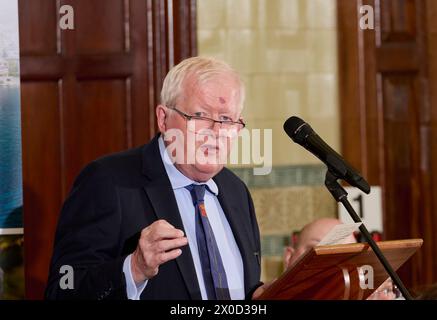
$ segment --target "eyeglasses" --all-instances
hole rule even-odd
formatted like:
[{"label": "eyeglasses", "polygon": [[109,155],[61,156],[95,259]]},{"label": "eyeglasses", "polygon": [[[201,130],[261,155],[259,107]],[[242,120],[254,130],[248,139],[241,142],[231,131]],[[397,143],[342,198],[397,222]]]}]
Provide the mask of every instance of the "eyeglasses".
[{"label": "eyeglasses", "polygon": [[180,115],[184,117],[188,121],[193,121],[196,131],[204,129],[209,129],[213,127],[217,122],[219,125],[219,129],[234,130],[239,130],[243,129],[246,125],[242,120],[235,121],[231,120],[216,120],[211,118],[186,114],[175,107],[168,107],[172,110],[176,111]]}]

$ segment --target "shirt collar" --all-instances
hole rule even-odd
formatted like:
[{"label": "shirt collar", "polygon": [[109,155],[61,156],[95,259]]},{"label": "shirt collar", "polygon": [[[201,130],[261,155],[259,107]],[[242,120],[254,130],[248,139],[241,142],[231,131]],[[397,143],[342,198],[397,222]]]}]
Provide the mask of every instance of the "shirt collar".
[{"label": "shirt collar", "polygon": [[162,134],[158,140],[160,153],[165,169],[171,183],[173,190],[184,188],[189,185],[194,184],[206,184],[208,188],[214,195],[218,196],[218,187],[214,180],[210,179],[204,183],[200,183],[193,180],[187,177],[175,167],[168,154],[165,147],[165,146]]}]

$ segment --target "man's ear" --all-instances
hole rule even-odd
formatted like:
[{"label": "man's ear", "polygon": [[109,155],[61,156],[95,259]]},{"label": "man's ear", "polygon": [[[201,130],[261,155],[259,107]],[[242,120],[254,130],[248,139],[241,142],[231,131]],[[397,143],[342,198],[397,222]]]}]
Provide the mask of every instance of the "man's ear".
[{"label": "man's ear", "polygon": [[166,113],[165,106],[161,105],[158,105],[156,108],[156,115],[158,128],[161,133],[164,134],[166,130]]},{"label": "man's ear", "polygon": [[288,269],[288,268],[290,264],[291,259],[295,252],[295,250],[293,247],[289,246],[288,246],[284,248],[283,260],[284,266],[284,270]]}]

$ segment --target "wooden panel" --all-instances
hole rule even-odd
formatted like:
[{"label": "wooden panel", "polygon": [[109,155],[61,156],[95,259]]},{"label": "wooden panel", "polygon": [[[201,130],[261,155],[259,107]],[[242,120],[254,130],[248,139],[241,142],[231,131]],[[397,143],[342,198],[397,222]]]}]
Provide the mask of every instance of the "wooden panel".
[{"label": "wooden panel", "polygon": [[[362,1],[338,0],[340,75],[340,94],[342,123],[342,150],[346,159],[350,159],[371,183],[382,187],[384,219],[384,239],[424,238],[424,245],[418,253],[400,272],[401,277],[410,288],[417,288],[422,285],[437,281],[437,248],[434,244],[437,240],[433,230],[437,229],[437,221],[435,217],[437,190],[434,186],[437,179],[435,143],[436,133],[433,129],[437,120],[437,113],[431,103],[430,95],[433,91],[428,87],[433,84],[429,79],[429,65],[437,70],[433,61],[434,51],[428,51],[429,39],[434,39],[428,32],[437,30],[437,21],[431,13],[437,11],[437,6],[432,1],[406,0],[370,0],[365,2],[375,8],[375,30],[361,30],[356,27],[356,16]],[[433,44],[431,40],[429,48],[437,48],[437,41]],[[428,6],[435,7],[427,14],[431,19],[426,18]]]},{"label": "wooden panel", "polygon": [[186,0],[184,3],[178,0],[170,0],[172,3],[174,13],[173,18],[174,48],[174,61],[181,61],[185,57],[193,55],[197,55],[196,42],[197,44],[196,19],[195,11],[196,7],[196,1],[192,0]]},{"label": "wooden panel", "polygon": [[114,53],[123,52],[125,48],[125,2],[128,3],[128,1],[113,0],[77,0],[74,4],[75,11],[76,29],[75,33],[77,50],[78,54]]},{"label": "wooden panel", "polygon": [[381,5],[381,25],[383,42],[410,42],[416,40],[416,4],[417,0],[379,0]]},{"label": "wooden panel", "polygon": [[57,13],[56,1],[50,0],[20,0],[19,28],[20,30],[20,53],[23,55],[40,55],[57,54],[57,30],[56,11]]},{"label": "wooden panel", "polygon": [[377,67],[379,72],[389,72],[394,70],[411,71],[418,71],[420,64],[424,61],[421,61],[415,46],[410,46],[385,46],[377,49],[376,53],[378,57],[377,63]]},{"label": "wooden panel", "polygon": [[166,19],[167,1],[159,1],[147,0],[147,11],[153,13],[153,19],[149,21],[149,41],[151,41],[155,44],[153,52],[153,63],[155,67],[153,71],[153,77],[154,95],[153,99],[155,106],[160,100],[160,90],[165,76],[170,66],[168,39],[168,20]]},{"label": "wooden panel", "polygon": [[[411,119],[415,117],[413,101],[414,88],[411,78],[407,76],[388,76],[383,79],[384,111],[384,133],[385,141],[389,147],[385,151],[385,165],[386,169],[385,174],[388,182],[386,189],[387,199],[386,208],[387,212],[384,224],[386,234],[395,235],[401,239],[410,237],[408,228],[399,228],[398,220],[408,223],[411,221],[411,214],[413,207],[411,196],[411,185],[410,180],[413,175],[412,150],[412,146],[418,142],[413,138],[414,134],[412,131],[417,128],[412,126]],[[396,221],[393,217],[397,217]]]},{"label": "wooden panel", "polygon": [[132,59],[133,69],[130,83],[128,83],[131,91],[130,102],[132,106],[132,137],[133,145],[139,145],[144,141],[145,137],[151,137],[155,133],[154,106],[151,92],[154,91],[152,85],[153,63],[150,41],[147,41],[148,35],[149,15],[143,16],[147,9],[145,1],[130,1],[130,34],[132,46]]},{"label": "wooden panel", "polygon": [[[24,207],[25,253],[25,263],[31,262],[32,268],[25,268],[26,280],[26,286],[37,292],[43,292],[45,285],[45,279],[38,276],[47,273],[47,256],[51,255],[51,246],[59,209],[62,201],[61,190],[62,190],[61,145],[60,136],[61,138],[60,116],[58,105],[58,82],[28,82],[21,85],[22,103],[21,101],[22,121],[23,176],[24,178],[23,187],[25,203]],[[36,217],[43,215],[45,219],[25,219],[30,216]]]},{"label": "wooden panel", "polygon": [[[345,112],[340,112],[342,154],[348,161],[353,166],[362,170],[364,177],[366,177],[366,162],[364,142],[363,139],[365,136],[364,122],[361,113],[364,103],[361,93],[362,89],[362,80],[358,75],[362,74],[361,68],[363,68],[364,61],[361,60],[362,43],[358,33],[358,25],[356,22],[358,18],[355,1],[342,0],[338,0],[338,43],[340,44],[338,52],[338,58],[340,66],[339,83],[341,98],[341,106],[344,107]],[[347,146],[355,145],[353,152]]]},{"label": "wooden panel", "polygon": [[75,58],[76,62],[76,68],[75,72],[78,80],[86,79],[109,78],[114,78],[129,77],[133,71],[132,55],[128,54],[109,54],[107,55],[94,55],[78,56]]},{"label": "wooden panel", "polygon": [[364,173],[371,185],[383,185],[384,177],[384,173],[381,167],[383,160],[380,151],[385,145],[385,141],[383,141],[382,129],[382,116],[381,111],[383,107],[379,94],[378,81],[378,77],[374,76],[378,74],[378,63],[382,60],[378,58],[375,59],[375,45],[378,40],[378,31],[374,32],[368,32],[363,30],[359,30],[360,46],[359,50],[360,70],[359,68],[360,88],[360,102],[361,108],[359,116],[361,124],[364,129],[361,138],[365,143],[365,153],[363,156],[363,161],[366,165]]},{"label": "wooden panel", "polygon": [[60,79],[63,75],[63,71],[65,67],[65,61],[59,56],[33,56],[29,55],[27,56],[21,53],[20,62],[20,73],[21,81],[31,80],[29,81],[38,80],[56,80]]},{"label": "wooden panel", "polygon": [[[394,122],[407,127],[410,119],[409,118],[413,109],[413,99],[414,89],[412,79],[414,79],[414,75],[392,75],[388,74],[383,76],[383,90],[384,106],[384,120],[388,123]],[[405,135],[401,136],[405,138]]]},{"label": "wooden panel", "polygon": [[91,161],[105,154],[117,152],[129,148],[132,144],[130,140],[131,135],[130,110],[131,106],[126,103],[126,81],[122,80],[109,80],[105,81],[83,81],[76,84],[76,102],[70,110],[64,110],[65,136],[65,164],[68,169],[66,186],[70,187],[74,179],[82,168]]},{"label": "wooden panel", "polygon": [[[436,256],[437,248],[437,234],[436,230],[437,222],[437,216],[436,212],[437,204],[437,114],[437,22],[435,18],[437,11],[437,1],[431,0],[426,0],[427,10],[427,17],[426,21],[428,30],[427,38],[428,44],[428,54],[430,81],[428,90],[430,97],[429,110],[424,115],[430,118],[425,134],[429,137],[428,162],[426,166],[427,169],[422,170],[422,174],[423,180],[428,183],[429,188],[423,192],[429,194],[425,197],[422,223],[425,234],[424,241],[429,245],[421,252],[426,256]],[[435,279],[435,273],[437,269],[437,259],[432,259],[431,263],[424,264],[421,271],[427,279]],[[430,176],[428,172],[432,173]]]}]

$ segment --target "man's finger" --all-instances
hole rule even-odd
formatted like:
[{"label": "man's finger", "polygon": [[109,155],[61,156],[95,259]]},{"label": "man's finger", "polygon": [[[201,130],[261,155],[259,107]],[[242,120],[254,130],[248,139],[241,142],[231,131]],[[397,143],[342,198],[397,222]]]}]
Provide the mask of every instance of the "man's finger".
[{"label": "man's finger", "polygon": [[181,249],[176,249],[163,253],[159,254],[158,259],[159,265],[174,259],[181,255],[182,251]]},{"label": "man's finger", "polygon": [[163,219],[159,219],[161,220],[158,220],[151,224],[151,226],[154,226],[162,228],[174,229],[175,227],[167,221]]},{"label": "man's finger", "polygon": [[151,233],[152,241],[157,241],[163,239],[169,239],[180,238],[184,236],[184,232],[182,230],[174,228],[170,229],[166,227],[162,227],[164,228],[155,228]]},{"label": "man's finger", "polygon": [[179,238],[168,240],[162,240],[155,242],[155,244],[156,248],[159,253],[168,251],[172,249],[178,248],[184,246],[188,244],[188,241],[186,237],[181,237],[183,238]]},{"label": "man's finger", "polygon": [[180,238],[184,236],[184,232],[182,230],[174,228],[172,229],[162,228],[158,228],[153,230],[151,234],[153,242],[154,241],[156,241],[164,239],[171,239]]}]

